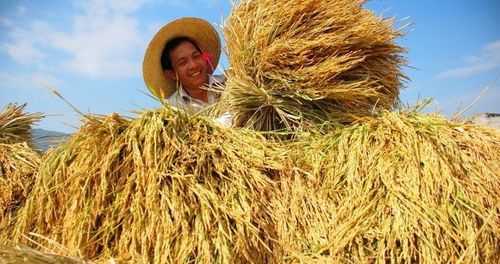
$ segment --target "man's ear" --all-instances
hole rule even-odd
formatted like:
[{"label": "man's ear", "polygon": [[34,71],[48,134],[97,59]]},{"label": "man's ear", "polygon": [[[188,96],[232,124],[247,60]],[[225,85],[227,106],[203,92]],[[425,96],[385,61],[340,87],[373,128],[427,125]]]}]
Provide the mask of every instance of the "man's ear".
[{"label": "man's ear", "polygon": [[176,80],[177,79],[176,75],[174,71],[169,69],[166,69],[164,72],[165,77],[172,80]]}]

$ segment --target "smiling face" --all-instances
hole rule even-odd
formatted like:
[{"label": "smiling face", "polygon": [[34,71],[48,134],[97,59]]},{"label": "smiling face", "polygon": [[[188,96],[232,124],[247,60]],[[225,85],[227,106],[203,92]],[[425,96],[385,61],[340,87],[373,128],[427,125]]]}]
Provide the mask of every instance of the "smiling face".
[{"label": "smiling face", "polygon": [[174,79],[177,77],[182,84],[184,89],[191,91],[197,90],[204,85],[208,83],[208,65],[203,59],[202,54],[191,42],[186,40],[171,50],[169,55],[173,71],[168,69],[164,71],[168,78]]}]

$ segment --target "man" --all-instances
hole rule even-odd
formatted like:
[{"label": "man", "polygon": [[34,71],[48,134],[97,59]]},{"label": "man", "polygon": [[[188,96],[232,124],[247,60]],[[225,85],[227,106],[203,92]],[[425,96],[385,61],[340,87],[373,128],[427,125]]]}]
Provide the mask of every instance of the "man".
[{"label": "man", "polygon": [[199,111],[205,106],[216,101],[220,95],[212,89],[222,86],[225,80],[224,76],[212,76],[219,61],[221,50],[220,38],[214,27],[209,23],[201,19],[188,17],[172,21],[159,30],[150,43],[146,51],[143,64],[143,76],[148,89],[159,98],[165,99],[167,103],[180,108],[192,111]]}]

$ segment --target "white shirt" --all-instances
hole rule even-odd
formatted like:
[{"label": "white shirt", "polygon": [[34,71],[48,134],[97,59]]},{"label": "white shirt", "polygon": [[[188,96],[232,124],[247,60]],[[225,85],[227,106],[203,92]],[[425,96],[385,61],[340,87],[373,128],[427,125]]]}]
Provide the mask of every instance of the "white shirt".
[{"label": "white shirt", "polygon": [[213,76],[209,74],[208,77],[209,82],[207,90],[208,104],[202,101],[191,97],[185,90],[182,86],[182,84],[179,84],[179,89],[173,93],[170,97],[165,100],[167,104],[169,104],[178,108],[183,109],[189,112],[197,112],[201,110],[206,106],[215,102],[220,98],[220,92],[215,91],[217,85],[222,86],[225,82],[226,78],[222,75],[217,75]]},{"label": "white shirt", "polygon": [[[189,113],[193,113],[197,112],[201,110],[206,106],[216,102],[220,96],[220,91],[215,91],[221,89],[219,88],[225,84],[226,78],[224,75],[217,75],[213,76],[209,74],[209,81],[207,90],[208,104],[202,101],[191,97],[183,88],[181,83],[178,90],[165,100],[167,104],[169,104],[178,108],[186,110]],[[216,123],[224,127],[232,127],[231,115],[227,112],[221,116],[213,120]]]}]

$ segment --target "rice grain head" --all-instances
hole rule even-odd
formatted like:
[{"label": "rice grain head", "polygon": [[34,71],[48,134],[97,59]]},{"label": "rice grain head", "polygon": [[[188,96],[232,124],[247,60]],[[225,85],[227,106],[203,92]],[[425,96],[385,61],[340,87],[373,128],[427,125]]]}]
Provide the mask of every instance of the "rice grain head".
[{"label": "rice grain head", "polygon": [[23,263],[38,264],[92,264],[92,262],[79,259],[62,256],[54,254],[46,253],[35,250],[28,247],[20,246],[15,246],[1,245],[0,243],[0,263],[5,264],[19,264]]},{"label": "rice grain head", "polygon": [[221,107],[224,112],[228,109],[233,113],[233,123],[238,126],[268,131],[281,129],[294,130],[300,129],[303,123],[310,124],[320,124],[326,121],[351,122],[362,116],[372,115],[373,109],[391,109],[397,105],[399,92],[407,78],[401,70],[407,61],[401,55],[406,49],[394,43],[396,39],[403,36],[402,29],[394,29],[394,18],[386,19],[376,16],[373,12],[363,8],[364,0],[297,0],[285,1],[263,0],[251,0],[235,3],[229,16],[224,22],[222,29],[226,42],[226,50],[230,67],[227,71],[226,96],[222,97]]},{"label": "rice grain head", "polygon": [[500,257],[500,148],[500,135],[497,131],[472,124],[448,122],[444,117],[436,114],[426,115],[410,110],[394,113],[387,111],[377,118],[367,118],[362,122],[335,130],[323,136],[308,136],[297,142],[295,158],[297,166],[308,172],[305,176],[283,179],[271,205],[280,243],[284,249],[286,259],[293,263],[496,263]]},{"label": "rice grain head", "polygon": [[44,117],[41,113],[24,113],[25,104],[19,106],[16,104],[9,104],[4,107],[0,113],[0,143],[17,143],[26,142],[29,146],[33,147],[33,141],[32,126],[41,119]]},{"label": "rice grain head", "polygon": [[20,208],[24,202],[30,191],[33,182],[34,176],[41,162],[41,155],[35,151],[25,143],[6,144],[0,143],[0,223],[6,223],[10,218],[11,214]]},{"label": "rice grain head", "polygon": [[41,154],[33,149],[33,143],[32,126],[44,116],[39,113],[28,113],[24,112],[25,105],[9,104],[4,107],[0,113],[0,241],[5,240],[4,231],[12,226],[12,218],[15,213],[23,204],[31,188],[33,181],[34,175],[41,161]]},{"label": "rice grain head", "polygon": [[90,260],[103,260],[114,256],[118,260],[148,263],[260,263],[271,261],[273,249],[270,241],[273,236],[265,206],[274,187],[273,175],[283,168],[283,151],[254,132],[244,130],[226,129],[216,126],[208,119],[197,116],[191,117],[168,108],[157,110],[145,111],[136,119],[127,119],[116,114],[105,117],[94,117],[88,120],[72,137],[68,142],[51,151],[43,162],[32,193],[20,214],[13,236],[15,241],[26,243],[22,238],[22,234],[33,232],[47,237],[62,244],[66,248],[77,250]]}]

